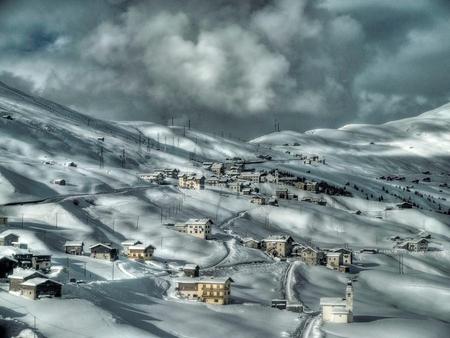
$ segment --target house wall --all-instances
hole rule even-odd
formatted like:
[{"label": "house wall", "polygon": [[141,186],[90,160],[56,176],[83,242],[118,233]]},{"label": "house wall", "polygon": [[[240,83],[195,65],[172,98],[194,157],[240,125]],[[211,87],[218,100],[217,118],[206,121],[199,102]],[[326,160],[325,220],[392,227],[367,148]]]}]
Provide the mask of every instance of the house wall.
[{"label": "house wall", "polygon": [[78,246],[67,246],[65,247],[65,251],[67,254],[78,255],[82,255],[83,251],[83,248]]},{"label": "house wall", "polygon": [[138,259],[149,260],[151,259],[153,254],[153,250],[146,250],[148,251],[140,250],[134,250],[130,249],[128,255],[129,258],[134,259]]}]

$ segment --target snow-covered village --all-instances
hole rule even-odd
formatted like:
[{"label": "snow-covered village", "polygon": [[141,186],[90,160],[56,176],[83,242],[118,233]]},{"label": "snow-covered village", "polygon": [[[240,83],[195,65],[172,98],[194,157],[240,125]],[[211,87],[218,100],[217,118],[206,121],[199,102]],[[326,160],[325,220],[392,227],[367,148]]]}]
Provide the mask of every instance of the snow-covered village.
[{"label": "snow-covered village", "polygon": [[[99,1],[88,3],[43,0],[30,3],[19,1],[0,3],[0,60],[0,337],[22,338],[141,337],[186,337],[399,338],[450,337],[450,77],[444,69],[433,73],[440,60],[438,54],[450,51],[440,38],[440,15],[450,14],[448,6],[421,2],[372,2],[291,0],[229,3],[194,1]],[[386,24],[427,9],[427,27],[406,20],[398,37],[404,51],[396,51],[382,34],[392,34]],[[394,55],[374,74],[374,56],[354,52],[360,47]],[[410,75],[430,60],[430,77]],[[369,73],[384,83],[379,89],[365,77]],[[448,80],[446,90],[432,88],[434,81]],[[396,93],[395,98],[384,94],[383,88]],[[403,61],[409,75],[402,74]],[[292,54],[298,43],[298,58]]]}]

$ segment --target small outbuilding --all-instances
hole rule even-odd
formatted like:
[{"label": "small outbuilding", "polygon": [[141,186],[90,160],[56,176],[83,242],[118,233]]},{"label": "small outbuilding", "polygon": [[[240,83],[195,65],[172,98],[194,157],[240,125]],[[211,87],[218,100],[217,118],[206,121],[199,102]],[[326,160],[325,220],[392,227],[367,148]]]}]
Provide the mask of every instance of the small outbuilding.
[{"label": "small outbuilding", "polygon": [[7,232],[0,234],[0,246],[13,246],[13,242],[18,242],[19,240],[19,236],[13,233]]},{"label": "small outbuilding", "polygon": [[20,294],[25,297],[29,298],[33,300],[41,298],[56,297],[61,297],[62,293],[62,284],[53,280],[45,278],[37,277],[28,280],[20,284]]}]

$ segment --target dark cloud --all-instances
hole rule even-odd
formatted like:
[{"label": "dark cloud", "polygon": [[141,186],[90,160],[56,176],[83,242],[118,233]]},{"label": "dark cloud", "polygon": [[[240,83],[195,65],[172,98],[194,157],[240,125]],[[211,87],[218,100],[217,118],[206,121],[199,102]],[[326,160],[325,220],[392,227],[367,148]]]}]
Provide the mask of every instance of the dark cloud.
[{"label": "dark cloud", "polygon": [[0,80],[102,118],[151,120],[165,123],[173,116],[180,123],[189,119],[198,127],[241,136],[254,136],[271,130],[276,118],[284,128],[303,130],[318,127],[336,127],[349,122],[381,122],[415,114],[450,100],[448,84],[450,79],[450,43],[447,37],[450,27],[447,20],[450,10],[446,1],[331,0],[229,1],[126,1],[83,1],[0,1]]}]

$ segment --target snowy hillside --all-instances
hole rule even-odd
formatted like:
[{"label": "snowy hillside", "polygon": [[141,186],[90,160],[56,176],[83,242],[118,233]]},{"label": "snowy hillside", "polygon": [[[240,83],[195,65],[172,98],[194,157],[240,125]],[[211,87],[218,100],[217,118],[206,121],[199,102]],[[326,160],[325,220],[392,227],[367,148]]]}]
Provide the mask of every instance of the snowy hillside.
[{"label": "snowy hillside", "polygon": [[[37,330],[42,337],[393,337],[443,337],[450,334],[450,214],[450,167],[450,105],[415,117],[379,125],[349,125],[336,130],[315,130],[305,133],[285,131],[265,135],[246,143],[179,126],[165,126],[147,122],[113,122],[96,119],[44,99],[30,96],[0,83],[0,216],[7,216],[10,223],[1,230],[17,233],[33,252],[51,253],[53,266],[50,277],[64,283],[62,299],[29,300],[7,292],[6,283],[0,289],[2,324],[16,334],[32,329],[36,318]],[[270,171],[274,169],[346,189],[350,196],[320,194],[327,206],[295,200],[279,200],[279,207],[249,203],[251,197],[207,186],[205,190],[181,190],[174,179],[160,185],[144,182],[136,175],[163,168],[177,168],[183,173],[193,172],[211,176],[202,166],[202,161],[223,161],[235,157],[244,159],[248,168]],[[290,235],[298,242],[328,248],[346,245],[355,252],[355,264],[349,274],[333,271],[323,266],[309,266],[299,261],[275,259],[261,250],[244,247],[240,241],[247,236],[259,240],[274,234]],[[207,305],[175,297],[175,281],[182,274],[179,270],[186,262],[199,264],[203,276],[230,277],[234,280],[231,306]],[[81,239],[87,247],[101,241],[121,248],[121,242],[131,238],[155,246],[154,259],[147,264],[129,260],[123,256],[114,263],[64,253],[64,242]],[[323,324],[318,315],[320,297],[340,297],[349,278],[355,279],[355,324]],[[184,222],[190,218],[209,218],[213,220],[212,240],[205,240],[172,230],[162,224]],[[429,252],[400,255],[392,250],[392,237],[414,237],[422,231],[431,235]],[[303,303],[306,311],[302,314],[270,308],[271,300],[278,298]],[[280,188],[271,183],[262,183],[257,187],[268,197]],[[318,195],[289,186],[288,190],[302,198]],[[326,161],[308,163],[299,156],[315,155]],[[0,255],[9,255],[21,249],[0,246]],[[377,248],[378,254],[358,253],[362,248]],[[399,209],[397,205],[404,202],[415,204],[413,209]],[[65,179],[66,185],[54,184],[57,179]],[[261,155],[270,155],[272,160],[261,160]],[[69,283],[71,277],[85,283]],[[399,274],[399,259],[405,267]]]}]

